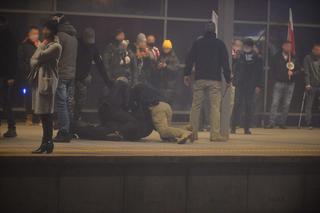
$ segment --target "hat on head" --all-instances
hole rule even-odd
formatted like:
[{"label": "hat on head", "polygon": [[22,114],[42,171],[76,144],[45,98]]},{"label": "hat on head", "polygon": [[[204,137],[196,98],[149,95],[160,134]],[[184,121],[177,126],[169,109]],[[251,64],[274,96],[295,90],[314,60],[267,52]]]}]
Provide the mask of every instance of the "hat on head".
[{"label": "hat on head", "polygon": [[171,41],[169,40],[164,40],[162,46],[164,49],[172,49],[173,46]]},{"label": "hat on head", "polygon": [[57,21],[58,25],[60,23],[62,23],[66,22],[66,19],[63,13],[57,13],[53,15],[51,19]]},{"label": "hat on head", "polygon": [[211,22],[206,23],[205,27],[205,31],[208,32],[215,32],[216,30],[216,26],[214,22],[210,21]]},{"label": "hat on head", "polygon": [[48,21],[44,24],[44,28],[45,27],[50,30],[53,35],[56,35],[58,31],[57,24],[58,23],[54,20],[50,20]]},{"label": "hat on head", "polygon": [[124,33],[124,30],[122,28],[118,28],[117,30],[116,28],[114,35],[115,37],[121,33]]},{"label": "hat on head", "polygon": [[253,39],[249,38],[248,38],[243,41],[243,45],[246,46],[253,47],[254,46],[254,42]]},{"label": "hat on head", "polygon": [[137,36],[137,40],[136,38],[137,43],[142,42],[146,42],[147,38],[146,40],[146,35],[143,33],[139,33]]}]

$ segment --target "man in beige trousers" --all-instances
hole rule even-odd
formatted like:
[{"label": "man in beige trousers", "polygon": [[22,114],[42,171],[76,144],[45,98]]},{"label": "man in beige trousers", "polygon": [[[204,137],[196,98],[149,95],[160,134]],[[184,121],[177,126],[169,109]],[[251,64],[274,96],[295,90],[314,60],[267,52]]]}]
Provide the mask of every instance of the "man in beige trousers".
[{"label": "man in beige trousers", "polygon": [[188,87],[191,83],[191,73],[194,66],[195,70],[195,80],[193,86],[193,99],[191,113],[190,117],[193,134],[195,140],[198,139],[199,120],[200,112],[205,95],[208,94],[210,103],[210,123],[211,127],[210,136],[210,141],[223,141],[227,140],[220,136],[220,112],[222,93],[221,89],[222,87],[222,73],[229,88],[231,80],[231,71],[229,65],[228,52],[224,43],[220,40],[216,38],[215,29],[215,24],[211,22],[206,23],[205,34],[197,39],[193,44],[186,61],[184,82]]},{"label": "man in beige trousers", "polygon": [[154,88],[149,85],[143,84],[136,84],[132,89],[130,93],[130,102],[131,108],[138,106],[149,109],[153,125],[155,129],[159,134],[162,140],[172,142],[178,142],[178,144],[184,144],[188,142],[193,142],[193,137],[192,132],[185,130],[181,128],[172,127],[171,122],[173,113],[170,105],[165,102],[161,94]]}]

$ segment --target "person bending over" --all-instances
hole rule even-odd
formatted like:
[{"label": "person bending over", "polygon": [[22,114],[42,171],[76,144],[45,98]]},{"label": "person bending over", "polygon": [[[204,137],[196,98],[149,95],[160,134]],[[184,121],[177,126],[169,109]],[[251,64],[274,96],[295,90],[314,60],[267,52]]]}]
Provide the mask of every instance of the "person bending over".
[{"label": "person bending over", "polygon": [[155,130],[159,133],[162,140],[165,141],[176,141],[180,144],[183,144],[189,141],[193,143],[193,134],[189,131],[183,129],[177,128],[171,126],[172,114],[173,116],[172,110],[169,104],[165,102],[161,96],[156,89],[146,84],[138,84],[134,87],[133,87],[130,93],[130,105],[137,104],[149,109],[152,119]]}]

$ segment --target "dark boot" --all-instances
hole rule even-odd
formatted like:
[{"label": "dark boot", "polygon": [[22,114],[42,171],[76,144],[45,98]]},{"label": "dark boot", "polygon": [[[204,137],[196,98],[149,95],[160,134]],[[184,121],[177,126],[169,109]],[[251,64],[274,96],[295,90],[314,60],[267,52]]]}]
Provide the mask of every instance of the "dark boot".
[{"label": "dark boot", "polygon": [[14,128],[9,128],[7,132],[3,134],[3,137],[8,138],[12,138],[17,137],[16,129]]},{"label": "dark boot", "polygon": [[40,154],[45,153],[49,154],[53,152],[54,146],[53,142],[52,141],[48,141],[44,139],[43,139],[41,144],[39,148],[31,152],[34,154]]},{"label": "dark boot", "polygon": [[47,146],[46,153],[49,154],[53,152],[54,148],[54,144],[52,140],[48,141],[47,142]]},{"label": "dark boot", "polygon": [[46,152],[47,148],[47,144],[45,140],[43,138],[41,144],[39,148],[31,152],[34,154],[41,154],[45,152]]}]

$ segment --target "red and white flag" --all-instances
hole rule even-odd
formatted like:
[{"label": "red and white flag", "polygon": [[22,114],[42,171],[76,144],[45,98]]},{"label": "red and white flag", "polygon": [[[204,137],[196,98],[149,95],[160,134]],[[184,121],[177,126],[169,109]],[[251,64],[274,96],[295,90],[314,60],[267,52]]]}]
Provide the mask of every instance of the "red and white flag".
[{"label": "red and white flag", "polygon": [[293,21],[292,11],[290,7],[289,12],[289,20],[288,25],[287,40],[291,42],[292,49],[291,54],[294,55],[295,55],[296,51],[295,42],[294,30]]}]

